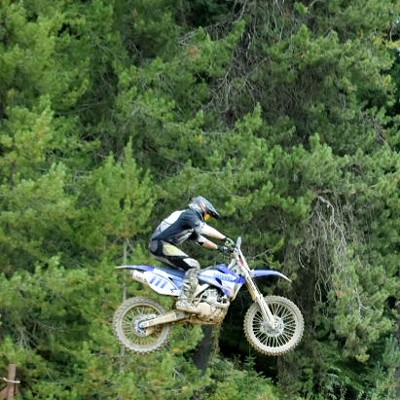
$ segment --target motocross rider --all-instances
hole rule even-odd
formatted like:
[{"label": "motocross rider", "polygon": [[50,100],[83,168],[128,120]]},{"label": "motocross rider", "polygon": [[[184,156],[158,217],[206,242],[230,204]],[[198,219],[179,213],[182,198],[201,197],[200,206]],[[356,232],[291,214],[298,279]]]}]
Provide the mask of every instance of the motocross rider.
[{"label": "motocross rider", "polygon": [[[174,267],[185,271],[184,279],[182,283],[182,289],[176,304],[176,309],[193,313],[198,313],[201,311],[193,303],[193,296],[198,283],[198,274],[200,270],[200,266],[199,262],[183,252],[177,247],[188,239],[192,240],[203,247],[218,250],[225,253],[229,253],[229,248],[233,246],[233,240],[207,224],[205,223],[212,217],[218,219],[220,218],[220,214],[210,202],[201,195],[192,199],[187,209],[175,211],[160,223],[151,236],[149,247],[150,251],[155,258]],[[203,235],[225,241],[225,246],[219,246]]]}]

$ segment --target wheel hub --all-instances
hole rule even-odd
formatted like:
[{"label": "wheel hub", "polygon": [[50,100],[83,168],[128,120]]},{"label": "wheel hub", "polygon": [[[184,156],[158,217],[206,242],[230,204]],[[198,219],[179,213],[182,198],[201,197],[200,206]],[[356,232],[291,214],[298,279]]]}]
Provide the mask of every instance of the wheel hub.
[{"label": "wheel hub", "polygon": [[151,335],[154,331],[154,327],[142,328],[141,325],[144,322],[152,319],[156,317],[156,315],[154,314],[147,314],[143,315],[139,315],[135,317],[132,321],[132,325],[133,331],[137,336],[144,337]]},{"label": "wheel hub", "polygon": [[270,337],[277,337],[281,335],[283,333],[284,329],[284,324],[282,319],[278,316],[274,316],[275,322],[275,326],[273,327],[267,322],[265,322],[265,321],[261,323],[261,327],[262,331]]}]

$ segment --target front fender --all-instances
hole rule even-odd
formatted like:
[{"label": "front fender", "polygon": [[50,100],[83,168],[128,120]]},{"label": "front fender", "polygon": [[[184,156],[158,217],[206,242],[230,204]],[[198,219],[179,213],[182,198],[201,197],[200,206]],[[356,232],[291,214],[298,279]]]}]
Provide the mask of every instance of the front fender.
[{"label": "front fender", "polygon": [[267,270],[259,269],[257,270],[252,270],[251,273],[252,277],[257,278],[255,277],[270,276],[276,276],[284,279],[290,282],[292,281],[286,276],[282,273],[277,271],[271,270]]}]

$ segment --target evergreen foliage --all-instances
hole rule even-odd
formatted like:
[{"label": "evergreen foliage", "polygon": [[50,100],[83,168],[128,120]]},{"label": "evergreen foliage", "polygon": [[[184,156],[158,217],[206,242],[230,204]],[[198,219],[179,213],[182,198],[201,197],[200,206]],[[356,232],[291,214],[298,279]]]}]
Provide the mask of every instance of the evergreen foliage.
[{"label": "evergreen foliage", "polygon": [[[400,4],[394,0],[267,1],[175,0],[3,0],[0,4],[0,377],[10,363],[17,364],[22,399],[188,399],[211,400],[256,399],[366,400],[397,399],[400,392],[400,287],[399,252],[400,200],[399,182]],[[271,265],[288,275],[294,283],[262,284],[264,291],[284,294],[300,305],[306,319],[306,335],[297,350],[277,360],[253,354],[244,342],[241,321],[250,300],[244,292],[232,307],[218,338],[222,351],[214,355],[205,376],[194,366],[191,355],[203,336],[200,327],[175,329],[170,345],[161,352],[143,358],[121,351],[111,331],[112,315],[124,295],[153,294],[117,274],[112,266],[127,262],[153,262],[147,250],[148,235],[162,217],[173,210],[183,208],[193,195],[206,195],[226,216],[213,225],[233,238],[242,234],[246,253],[253,266]],[[221,260],[221,255],[191,247],[187,250],[205,266]]]}]

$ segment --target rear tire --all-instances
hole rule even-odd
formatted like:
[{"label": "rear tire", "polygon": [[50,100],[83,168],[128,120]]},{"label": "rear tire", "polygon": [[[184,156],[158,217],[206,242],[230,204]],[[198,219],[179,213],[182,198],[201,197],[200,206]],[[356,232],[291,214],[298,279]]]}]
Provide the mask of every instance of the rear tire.
[{"label": "rear tire", "polygon": [[247,339],[252,346],[258,351],[266,355],[279,356],[284,354],[292,350],[298,345],[302,338],[304,330],[304,320],[301,312],[297,306],[291,301],[284,297],[278,296],[265,296],[265,300],[276,320],[277,325],[274,330],[265,323],[259,306],[256,302],[249,308],[245,316],[244,323],[244,331]]},{"label": "rear tire", "polygon": [[170,332],[170,326],[165,324],[146,328],[140,328],[140,322],[146,321],[165,313],[167,311],[157,302],[148,298],[134,297],[126,300],[119,306],[114,315],[113,322],[114,333],[121,345],[130,351],[142,354],[146,354],[160,349],[168,340]]}]

